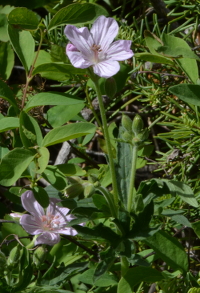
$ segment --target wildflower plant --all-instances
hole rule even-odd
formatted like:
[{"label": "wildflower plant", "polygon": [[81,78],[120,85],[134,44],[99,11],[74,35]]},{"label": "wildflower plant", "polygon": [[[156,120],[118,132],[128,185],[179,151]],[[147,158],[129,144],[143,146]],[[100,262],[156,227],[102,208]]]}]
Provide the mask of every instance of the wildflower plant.
[{"label": "wildflower plant", "polygon": [[[157,14],[143,15],[150,4],[138,5],[129,1],[87,1],[78,1],[46,4],[45,8],[52,13],[41,19],[36,8],[44,4],[36,1],[27,7],[0,6],[0,33],[0,134],[0,190],[2,194],[1,216],[0,285],[2,292],[22,293],[45,292],[65,293],[74,292],[103,292],[114,293],[149,292],[153,290],[159,292],[192,292],[199,288],[197,265],[199,260],[195,246],[199,236],[198,205],[199,185],[191,171],[198,168],[199,103],[198,96],[199,89],[198,48],[191,49],[192,29],[195,43],[198,37],[198,4],[163,1],[162,17],[170,24],[160,23]],[[178,9],[186,9],[192,18],[175,27],[169,23],[176,25]],[[145,173],[148,161],[155,166],[157,173],[150,172],[140,181],[137,176],[139,170]],[[184,29],[188,29],[188,22],[190,26],[188,35],[182,35]],[[137,20],[133,14],[142,13]],[[151,1],[156,11],[158,7]],[[122,9],[118,12],[118,3]],[[18,75],[18,80],[13,80]]]}]

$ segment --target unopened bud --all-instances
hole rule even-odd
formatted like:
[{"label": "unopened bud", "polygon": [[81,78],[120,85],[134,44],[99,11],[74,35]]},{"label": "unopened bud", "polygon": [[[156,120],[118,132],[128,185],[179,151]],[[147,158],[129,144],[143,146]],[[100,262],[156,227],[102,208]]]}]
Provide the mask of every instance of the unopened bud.
[{"label": "unopened bud", "polygon": [[125,132],[122,134],[122,138],[127,142],[131,142],[131,141],[133,137],[134,136],[129,133],[130,132]]},{"label": "unopened bud", "polygon": [[111,78],[106,79],[105,84],[105,91],[106,95],[110,98],[113,98],[117,92],[117,86],[114,78],[113,77],[109,77]]},{"label": "unopened bud", "polygon": [[20,248],[19,244],[13,248],[10,252],[9,256],[7,260],[7,264],[9,268],[13,268],[17,267],[18,264],[21,257]]},{"label": "unopened bud", "polygon": [[33,261],[37,269],[43,264],[46,258],[47,254],[47,249],[45,247],[41,246],[37,248],[34,252],[33,257]]},{"label": "unopened bud", "polygon": [[76,184],[73,184],[66,188],[66,192],[69,197],[72,198],[73,198],[82,194],[84,190],[84,189],[82,185],[83,184],[78,183],[74,183]]},{"label": "unopened bud", "polygon": [[142,142],[148,139],[149,135],[149,133],[148,129],[146,129],[144,130],[137,135],[137,136]]},{"label": "unopened bud", "polygon": [[122,115],[122,125],[128,132],[132,132],[132,123],[133,123],[131,119],[126,115]]},{"label": "unopened bud", "polygon": [[132,125],[132,130],[135,134],[136,135],[137,135],[143,130],[144,126],[144,124],[142,118],[137,114],[134,118]]},{"label": "unopened bud", "polygon": [[89,197],[93,195],[95,191],[95,188],[93,184],[90,183],[86,184],[86,185],[84,189],[84,195],[85,197]]}]

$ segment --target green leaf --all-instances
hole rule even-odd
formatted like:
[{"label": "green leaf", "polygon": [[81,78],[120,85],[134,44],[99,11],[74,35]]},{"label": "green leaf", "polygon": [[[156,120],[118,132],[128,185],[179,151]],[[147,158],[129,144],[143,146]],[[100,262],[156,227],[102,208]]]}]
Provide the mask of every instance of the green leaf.
[{"label": "green leaf", "polygon": [[0,81],[0,97],[6,100],[12,105],[16,108],[18,109],[18,107],[16,103],[14,94],[11,89],[10,89],[6,83],[1,80]]},{"label": "green leaf", "polygon": [[67,184],[67,182],[64,174],[60,171],[59,170],[56,166],[51,166],[49,165],[44,171],[42,174],[42,175],[44,178],[46,180],[55,188],[58,190],[62,190],[66,188]]},{"label": "green leaf", "polygon": [[72,75],[82,75],[86,74],[86,70],[84,69],[76,68],[71,65],[72,64],[54,63],[45,63],[38,66],[33,70],[32,75],[40,74],[43,77],[51,80],[62,81],[68,80]]},{"label": "green leaf", "polygon": [[[47,63],[51,63],[52,61],[50,53],[49,53],[44,50],[40,50],[35,64],[35,68],[42,64]],[[35,52],[35,57],[37,53],[38,52]]]},{"label": "green leaf", "polygon": [[139,267],[136,267],[128,269],[127,273],[120,279],[118,286],[117,293],[131,293],[134,291],[134,287],[138,284],[142,282],[147,282],[152,284],[152,283],[160,281],[164,278],[161,272],[158,271],[149,267],[137,266]]},{"label": "green leaf", "polygon": [[83,122],[79,122],[81,123],[77,123],[69,124],[64,126],[58,127],[50,131],[44,138],[42,144],[42,146],[47,146],[45,147],[59,143],[82,136],[86,135],[95,131],[96,127],[91,123]]},{"label": "green leaf", "polygon": [[81,168],[81,167],[75,164],[69,163],[68,164],[64,164],[56,165],[57,168],[64,174],[66,175],[64,176],[84,176],[86,175],[86,171]]},{"label": "green leaf", "polygon": [[199,239],[200,237],[200,221],[195,221],[197,222],[192,223],[192,227],[194,230],[194,231],[198,237]]},{"label": "green leaf", "polygon": [[199,206],[197,201],[191,188],[187,185],[181,182],[170,180],[163,180],[163,181],[167,186],[168,187],[170,192],[174,195],[178,195],[183,201],[194,207],[198,207]]},{"label": "green leaf", "polygon": [[70,24],[77,25],[89,23],[93,23],[96,18],[102,15],[103,15],[107,16],[108,14],[106,10],[102,7],[98,5],[89,3],[79,4],[80,3],[76,4],[72,4],[65,7],[58,11],[51,21],[48,28],[49,32],[52,28],[53,29],[59,25],[63,25]]},{"label": "green leaf", "polygon": [[186,84],[178,84],[180,85],[176,85],[169,88],[169,92],[177,96],[178,98],[187,103],[190,104],[197,106],[200,106],[200,96],[199,98],[200,85]]},{"label": "green leaf", "polygon": [[151,62],[156,63],[160,63],[165,64],[174,65],[174,63],[171,59],[161,55],[148,53],[136,53],[134,56],[137,58],[142,60]]},{"label": "green leaf", "polygon": [[30,32],[28,31],[21,31],[18,29],[13,28],[11,25],[8,25],[8,32],[11,43],[16,53],[24,67],[26,72],[28,73],[28,71],[30,68],[30,67],[32,64],[34,56],[35,44],[34,40]]},{"label": "green leaf", "polygon": [[41,147],[38,149],[37,150],[39,154],[39,158],[37,159],[38,165],[37,173],[39,173],[39,174],[43,172],[46,168],[48,164],[49,160],[50,154],[48,149],[44,147]]},{"label": "green leaf", "polygon": [[[183,53],[185,57],[180,59],[177,59],[177,62],[181,68],[187,75],[191,80],[194,83],[196,83],[198,79],[199,75],[198,74],[198,68],[196,60],[190,59],[193,52],[191,52],[191,48],[189,46],[186,41],[180,38],[175,37],[168,34],[163,34],[163,38],[164,46],[166,46],[168,51],[174,55],[177,56],[181,54],[181,51],[183,56]],[[186,57],[190,54],[190,58]],[[173,47],[172,45],[173,43]],[[187,55],[186,53],[187,51]]]},{"label": "green leaf", "polygon": [[20,177],[22,173],[23,173],[34,158],[36,154],[36,152],[22,148],[15,148],[15,149],[11,151],[6,155],[3,157],[0,166],[0,184],[4,186],[9,186],[15,183]]},{"label": "green leaf", "polygon": [[39,20],[37,15],[33,12],[24,7],[18,7],[11,11],[8,16],[8,20],[9,24],[14,26],[18,28],[18,29],[31,30],[36,30],[39,24]]},{"label": "green leaf", "polygon": [[34,196],[37,201],[43,208],[47,208],[49,205],[49,198],[47,193],[44,188],[43,188],[39,186],[35,186],[32,191],[33,191],[34,195]]},{"label": "green leaf", "polygon": [[19,118],[13,117],[5,117],[1,119],[0,122],[0,132],[2,132],[12,129],[19,128]]},{"label": "green leaf", "polygon": [[[3,238],[11,234],[14,234],[18,236],[19,237],[29,236],[25,230],[20,226],[22,225],[11,223],[3,223],[2,226],[2,232]],[[25,238],[23,240],[23,238],[19,240],[24,244],[22,245],[28,245],[30,242],[30,240]],[[7,215],[5,217],[6,220],[12,220],[13,222],[13,218],[11,216]],[[14,247],[16,244],[17,243],[14,243]],[[10,246],[9,249],[10,251]]]},{"label": "green leaf", "polygon": [[188,270],[188,258],[186,253],[184,249],[177,239],[171,236],[167,233],[163,231],[158,231],[157,233],[150,237],[145,240],[146,244],[151,247],[162,260],[163,260],[170,266],[175,270],[180,270],[184,272],[185,274]]},{"label": "green leaf", "polygon": [[94,282],[93,280],[94,272],[95,274],[95,269],[91,268],[86,271],[79,276],[79,281],[83,282],[84,283],[100,287],[106,287],[111,286],[117,284],[117,278],[113,275],[106,273],[98,280]]},{"label": "green leaf", "polygon": [[5,42],[9,41],[9,37],[7,31],[7,24],[8,24],[7,20],[7,16],[4,14],[0,14],[0,41]]},{"label": "green leaf", "polygon": [[28,148],[36,145],[41,145],[43,139],[41,131],[39,126],[36,120],[23,111],[21,111],[20,118],[20,136],[24,146]]},{"label": "green leaf", "polygon": [[156,48],[157,50],[162,44],[163,46],[163,42],[154,34],[149,31],[145,30],[144,32],[145,40],[147,46],[152,54],[159,54],[156,52]]},{"label": "green leaf", "polygon": [[47,113],[47,119],[52,126],[53,127],[57,127],[62,125],[70,120],[76,115],[83,109],[85,105],[83,101],[78,104],[73,105],[69,105],[66,107],[60,106],[56,106],[49,109]]},{"label": "green leaf", "polygon": [[9,43],[2,43],[4,42],[0,43],[0,78],[4,80],[6,80],[10,77],[12,69],[13,69],[14,63],[14,53]]},{"label": "green leaf", "polygon": [[49,92],[45,93],[41,93],[37,94],[31,98],[30,99],[24,108],[24,111],[28,112],[31,109],[35,107],[49,105],[58,105],[69,106],[81,104],[83,103],[83,100],[80,99],[75,96],[66,93],[52,92]]}]

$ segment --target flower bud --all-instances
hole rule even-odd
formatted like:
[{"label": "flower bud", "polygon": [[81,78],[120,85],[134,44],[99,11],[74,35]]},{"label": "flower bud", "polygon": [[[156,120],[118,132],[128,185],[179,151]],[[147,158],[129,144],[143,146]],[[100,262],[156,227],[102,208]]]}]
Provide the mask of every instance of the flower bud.
[{"label": "flower bud", "polygon": [[137,114],[134,118],[132,125],[132,130],[135,134],[136,135],[137,135],[143,130],[144,126],[142,118]]},{"label": "flower bud", "polygon": [[9,256],[7,260],[7,264],[9,268],[13,269],[13,268],[17,267],[18,264],[21,257],[21,253],[19,252],[21,252],[19,244],[16,244],[18,245],[14,247],[10,252]]},{"label": "flower bud", "polygon": [[66,192],[69,197],[72,198],[73,198],[82,194],[84,190],[84,186],[83,188],[82,184],[78,183],[74,183],[76,184],[73,184],[66,188]]},{"label": "flower bud", "polygon": [[137,136],[142,142],[148,139],[149,135],[149,133],[148,129],[146,129],[144,130],[137,135]]},{"label": "flower bud", "polygon": [[131,119],[126,115],[122,115],[122,125],[128,132],[132,132],[132,123],[133,123]]},{"label": "flower bud", "polygon": [[127,142],[131,142],[131,141],[133,137],[133,135],[132,135],[128,132],[127,131],[122,134],[122,138]]},{"label": "flower bud", "polygon": [[95,191],[95,188],[93,184],[89,183],[87,183],[84,189],[84,195],[85,197],[89,197],[93,195]]},{"label": "flower bud", "polygon": [[44,262],[46,258],[47,254],[47,249],[45,247],[41,246],[37,248],[34,252],[33,257],[33,261],[37,269],[41,268],[40,267]]},{"label": "flower bud", "polygon": [[113,98],[117,92],[117,86],[114,78],[113,77],[109,77],[111,78],[106,79],[105,84],[105,91],[106,95],[110,98]]}]

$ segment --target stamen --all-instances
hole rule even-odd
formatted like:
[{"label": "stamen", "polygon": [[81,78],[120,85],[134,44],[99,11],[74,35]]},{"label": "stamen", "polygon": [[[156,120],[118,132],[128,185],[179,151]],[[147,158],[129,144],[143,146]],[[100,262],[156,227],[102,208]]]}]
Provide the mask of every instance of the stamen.
[{"label": "stamen", "polygon": [[101,46],[99,45],[93,44],[91,48],[92,51],[97,52],[101,52],[102,50],[101,51]]}]

